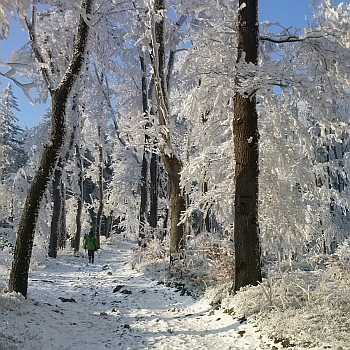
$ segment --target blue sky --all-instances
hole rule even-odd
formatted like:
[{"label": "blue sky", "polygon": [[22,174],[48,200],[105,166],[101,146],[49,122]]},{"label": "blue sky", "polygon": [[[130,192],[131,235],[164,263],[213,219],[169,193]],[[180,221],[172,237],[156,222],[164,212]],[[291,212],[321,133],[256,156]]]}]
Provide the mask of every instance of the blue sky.
[{"label": "blue sky", "polygon": [[313,13],[313,9],[311,6],[314,2],[311,0],[259,0],[259,21],[261,22],[267,20],[274,22],[278,22],[285,27],[294,26],[294,27],[303,28],[307,25],[307,19],[312,19]]},{"label": "blue sky", "polygon": [[[312,19],[313,11],[312,6],[313,0],[259,0],[259,21],[261,22],[267,20],[274,22],[278,22],[285,27],[292,26],[303,29],[307,24],[307,20]],[[19,123],[21,127],[27,126],[30,127],[38,124],[47,107],[46,105],[40,105],[32,106],[24,95],[19,89],[14,89],[16,98],[17,96],[21,112],[16,113],[16,115],[19,119]],[[25,43],[28,37],[27,33],[21,30],[19,22],[13,20],[9,39],[0,41],[0,56],[5,62],[13,50],[18,49],[21,45]],[[0,86],[1,89],[5,87],[8,83],[5,79],[1,78],[2,86]],[[340,4],[340,0],[333,1],[334,5]]]}]

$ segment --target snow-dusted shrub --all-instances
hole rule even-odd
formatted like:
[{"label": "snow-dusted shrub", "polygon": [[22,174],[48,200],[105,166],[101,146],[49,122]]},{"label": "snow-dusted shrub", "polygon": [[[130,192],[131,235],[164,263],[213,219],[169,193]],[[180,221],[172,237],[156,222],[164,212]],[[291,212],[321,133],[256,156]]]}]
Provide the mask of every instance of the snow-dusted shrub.
[{"label": "snow-dusted shrub", "polygon": [[167,255],[168,251],[164,245],[164,241],[161,240],[157,238],[154,239],[149,241],[147,245],[147,249],[146,252],[148,256],[151,260],[165,259]]},{"label": "snow-dusted shrub", "polygon": [[184,266],[184,273],[189,276],[198,277],[205,277],[207,281],[211,280],[215,281],[233,277],[234,265],[234,257],[232,243],[229,238],[221,238],[209,233],[203,233],[188,240],[186,250],[186,260]]},{"label": "snow-dusted shrub", "polygon": [[285,344],[307,346],[326,345],[346,349],[350,341],[350,323],[348,316],[350,309],[350,287],[347,282],[350,270],[333,259],[324,270],[307,271],[287,271],[283,272],[279,269],[271,270],[265,280],[259,285],[242,288],[236,295],[228,295],[222,301],[222,306],[236,317],[247,318],[254,323],[261,330],[272,338]]},{"label": "snow-dusted shrub", "polygon": [[[26,313],[28,311],[23,311],[27,305],[32,303],[31,299],[26,300],[22,294],[14,292],[8,293],[6,289],[7,288],[3,286],[3,282],[0,278],[0,308],[1,312],[7,314],[9,318],[13,316],[15,317],[22,313]],[[29,349],[34,349],[33,342],[28,346],[26,346],[29,338],[29,343],[34,336],[25,332],[19,334],[13,335],[6,334],[6,326],[3,330],[0,326],[0,350],[16,350],[20,348],[24,350]]]},{"label": "snow-dusted shrub", "polygon": [[[215,281],[233,277],[234,265],[234,257],[232,243],[230,239],[226,237],[222,237],[206,232],[193,236],[187,236],[185,252],[184,253],[184,259],[179,259],[179,263],[176,263],[175,270],[182,276],[211,279]],[[144,265],[159,260],[167,260],[169,257],[169,236],[166,236],[163,240],[158,238],[151,238],[147,239],[145,248],[135,249],[135,254],[133,260],[135,264]]]},{"label": "snow-dusted shrub", "polygon": [[6,289],[0,292],[0,309],[8,309],[12,310],[20,308],[24,301],[25,301],[25,297],[19,293],[13,292],[10,293],[6,292]]},{"label": "snow-dusted shrub", "polygon": [[316,289],[310,293],[310,300],[299,307],[289,307],[282,311],[278,309],[268,310],[264,310],[254,316],[254,319],[260,329],[272,338],[280,340],[286,338],[290,344],[306,346],[315,346],[319,345],[328,346],[338,349],[346,349],[350,343],[350,337],[349,328],[350,324],[348,316],[350,311],[350,287],[339,287],[338,283],[329,282],[322,285],[318,285]]},{"label": "snow-dusted shrub", "polygon": [[146,275],[163,283],[167,283],[171,284],[171,277],[169,267],[169,262],[165,260],[158,259],[153,261],[147,260],[140,260],[140,255],[136,253],[132,262],[132,267]]},{"label": "snow-dusted shrub", "polygon": [[[230,297],[232,292],[232,281],[228,280],[219,283],[210,287],[207,287],[205,293],[205,297],[209,302],[212,305],[221,305],[222,307],[222,301],[225,300],[229,300]],[[232,311],[227,309],[226,311],[228,312]]]},{"label": "snow-dusted shrub", "polygon": [[183,259],[176,260],[169,266],[169,237],[167,236],[163,241],[158,239],[149,240],[147,244],[146,248],[135,247],[133,259],[132,263],[133,267],[161,281],[165,281],[170,284],[180,283],[185,285],[185,289],[193,295],[203,295],[208,292],[207,297],[212,304],[217,304],[224,298],[229,291],[232,284],[232,274],[234,270],[234,262],[232,246],[232,242],[227,238],[221,238],[206,232],[193,237],[187,236],[186,248]]},{"label": "snow-dusted shrub", "polygon": [[[245,318],[250,316],[260,311],[265,308],[270,308],[271,304],[264,291],[260,286],[248,286],[243,288],[235,295],[229,294],[221,300],[221,307],[231,314],[238,318]],[[217,295],[215,295],[215,296],[217,300]],[[218,304],[219,300],[216,301]]]},{"label": "snow-dusted shrub", "polygon": [[349,238],[343,242],[338,247],[335,253],[339,258],[339,260],[340,260],[347,264],[350,264],[350,240]]},{"label": "snow-dusted shrub", "polygon": [[234,266],[234,254],[232,246],[231,241],[227,239],[221,241],[215,242],[209,242],[207,245],[207,253],[206,255],[208,260],[212,262],[213,266],[218,270],[219,277],[224,278],[233,278]]},{"label": "snow-dusted shrub", "polygon": [[[13,257],[13,249],[10,247],[5,247],[2,251],[1,249],[0,260],[0,276],[7,274],[8,274],[10,268],[12,263]],[[1,289],[1,285],[0,287]]]}]

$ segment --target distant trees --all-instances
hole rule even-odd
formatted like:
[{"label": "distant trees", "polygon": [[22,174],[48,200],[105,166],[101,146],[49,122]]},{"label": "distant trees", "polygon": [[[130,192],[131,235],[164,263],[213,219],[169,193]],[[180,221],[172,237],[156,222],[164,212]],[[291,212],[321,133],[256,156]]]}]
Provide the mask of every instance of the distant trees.
[{"label": "distant trees", "polygon": [[0,102],[0,144],[2,148],[1,171],[2,169],[1,181],[8,177],[10,173],[14,173],[26,163],[26,155],[23,146],[23,131],[17,124],[18,120],[14,113],[16,110],[20,111],[15,97],[13,91],[11,83],[10,82],[4,90]]},{"label": "distant trees", "polygon": [[[1,187],[7,192],[2,195],[0,207],[0,227],[7,228],[12,231],[14,227],[15,208],[18,204],[15,198],[16,175],[17,171],[25,165],[28,157],[24,148],[24,135],[23,131],[17,124],[18,120],[15,115],[15,111],[20,111],[12,89],[12,85],[10,82],[7,87],[2,92],[0,103],[0,145],[1,149],[0,154],[0,181]],[[12,241],[9,236],[5,239]],[[12,235],[12,232],[10,233],[6,236]]]}]

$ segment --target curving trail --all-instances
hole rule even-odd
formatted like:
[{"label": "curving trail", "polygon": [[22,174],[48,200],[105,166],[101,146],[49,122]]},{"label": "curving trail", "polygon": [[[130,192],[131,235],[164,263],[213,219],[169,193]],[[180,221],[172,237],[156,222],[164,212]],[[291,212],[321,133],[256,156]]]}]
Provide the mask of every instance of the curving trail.
[{"label": "curving trail", "polygon": [[61,255],[55,260],[48,258],[44,266],[37,267],[31,273],[27,300],[23,300],[17,296],[1,295],[0,300],[0,350],[32,350],[36,349],[51,350],[75,350],[130,349],[134,350],[151,349],[174,349],[178,350],[187,349],[247,350],[280,349],[279,345],[273,345],[265,339],[250,325],[242,324],[220,310],[213,310],[205,300],[195,300],[189,296],[181,296],[179,291],[156,282],[131,268],[132,247],[131,243],[121,243],[114,245],[103,241],[101,252],[97,256],[95,265],[86,265],[86,258],[69,255]]}]

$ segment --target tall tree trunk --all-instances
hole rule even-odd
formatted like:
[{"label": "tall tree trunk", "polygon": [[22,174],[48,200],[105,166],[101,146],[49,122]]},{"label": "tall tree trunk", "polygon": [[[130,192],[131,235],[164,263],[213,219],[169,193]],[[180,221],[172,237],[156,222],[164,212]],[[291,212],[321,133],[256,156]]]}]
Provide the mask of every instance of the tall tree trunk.
[{"label": "tall tree trunk", "polygon": [[[68,237],[67,230],[66,202],[66,198],[67,192],[65,182],[62,177],[64,168],[73,152],[73,149],[75,144],[77,127],[73,124],[73,129],[70,136],[70,140],[69,145],[62,160],[61,169],[61,183],[60,187],[61,191],[61,212],[59,225],[58,240],[58,245],[59,249],[65,249]],[[77,95],[76,93],[72,100],[73,100],[72,110],[73,112],[77,109],[77,105],[75,100]],[[59,162],[58,166],[61,164]]]},{"label": "tall tree trunk", "polygon": [[[149,122],[147,120],[145,127],[144,146],[142,162],[141,167],[141,178],[140,201],[139,224],[139,246],[145,246],[145,237],[146,239],[145,230],[147,213],[148,181],[147,175],[148,173],[148,160],[147,162],[148,155],[149,141],[150,139],[146,131],[149,126]],[[148,104],[147,81],[145,60],[143,55],[140,55],[140,66],[142,74],[141,84],[142,90],[142,110],[144,118],[148,120],[148,115],[149,111]]]},{"label": "tall tree trunk", "polygon": [[[22,215],[20,220],[14,252],[14,257],[9,281],[8,290],[18,292],[26,297],[28,286],[28,274],[32,252],[36,225],[41,201],[57,162],[62,147],[64,143],[66,131],[66,112],[67,102],[72,89],[81,71],[84,61],[86,53],[89,30],[89,25],[84,18],[89,18],[94,0],[82,0],[82,9],[85,10],[86,15],[80,17],[77,34],[74,46],[74,52],[70,64],[60,82],[57,88],[53,88],[49,73],[44,65],[41,69],[51,94],[52,116],[52,127],[50,140],[44,149],[41,159],[39,167],[34,177],[27,195]],[[45,63],[41,55],[37,49],[34,27],[34,18],[32,24],[27,23],[30,34],[33,50],[37,58],[40,63]]]},{"label": "tall tree trunk", "polygon": [[[160,158],[158,154],[155,150],[158,148],[158,143],[156,137],[153,141],[153,148],[151,149],[150,170],[149,198],[149,213],[148,222],[150,226],[154,229],[156,229],[158,224],[158,194],[159,190],[158,175],[158,165],[160,161]],[[154,92],[154,81],[155,80],[151,79],[148,89],[148,101],[152,101]],[[151,106],[150,111],[150,116],[155,117],[154,109],[152,104]],[[168,69],[168,75],[170,72]]]},{"label": "tall tree trunk", "polygon": [[[75,139],[76,128],[77,127],[73,126],[73,130],[70,137],[70,141],[69,146],[64,157],[62,156],[60,157],[54,172],[53,188],[52,192],[53,200],[53,212],[51,220],[51,224],[50,239],[48,256],[55,258],[57,257],[57,252],[58,248],[63,249],[66,245],[67,234],[66,225],[66,189],[64,183],[62,179],[63,171],[64,167],[68,160],[72,149],[74,145]],[[74,110],[76,106],[74,105],[72,109]]]},{"label": "tall tree trunk", "polygon": [[[210,206],[211,205],[207,204],[208,208],[205,213],[205,215],[202,226],[203,226],[203,229],[207,232],[211,232],[210,221],[210,217],[211,213]],[[205,195],[208,191],[208,183],[205,179],[203,185],[203,192]]]},{"label": "tall tree trunk", "polygon": [[114,216],[113,210],[112,209],[108,218],[108,221],[106,233],[106,239],[110,238],[113,226]]},{"label": "tall tree trunk", "polygon": [[61,212],[59,226],[58,245],[59,249],[63,249],[66,247],[67,237],[66,215],[66,187],[64,183],[61,178],[61,184],[60,188],[61,192]]},{"label": "tall tree trunk", "polygon": [[145,232],[147,215],[147,195],[148,193],[147,188],[148,182],[147,175],[148,171],[147,152],[145,148],[143,152],[143,157],[141,167],[141,180],[140,199],[139,222],[139,242],[138,242],[140,246],[145,247],[146,242],[145,241],[146,236]]},{"label": "tall tree trunk", "polygon": [[98,169],[98,179],[99,201],[99,205],[97,213],[96,224],[96,237],[98,241],[99,245],[100,243],[101,229],[104,204],[103,195],[104,194],[103,187],[103,146],[102,148],[103,136],[101,131],[101,127],[99,124],[98,129],[99,142],[98,149],[99,162]]},{"label": "tall tree trunk", "polygon": [[153,152],[152,152],[151,156],[150,167],[150,204],[149,225],[154,229],[156,229],[158,221],[158,158],[159,158],[157,154]]},{"label": "tall tree trunk", "polygon": [[186,209],[186,203],[185,198],[182,193],[180,185],[180,168],[178,165],[177,169],[172,173],[170,177],[171,183],[171,223],[170,246],[170,262],[183,257],[182,252],[185,246],[185,239],[184,235],[185,225],[183,224],[179,224],[181,215]]},{"label": "tall tree trunk", "polygon": [[[235,169],[235,211],[234,230],[235,252],[235,277],[234,288],[237,292],[241,287],[248,285],[256,285],[261,279],[261,273],[259,239],[258,210],[258,119],[256,107],[256,99],[255,95],[246,97],[236,92],[234,99],[234,118],[233,122],[234,148],[236,162]],[[245,53],[245,62],[250,63],[257,64],[258,54],[258,0],[239,0],[239,22],[238,27],[239,33],[238,54],[237,61],[241,60],[243,52]],[[238,78],[235,83],[239,84]]]},{"label": "tall tree trunk", "polygon": [[48,256],[53,258],[57,258],[58,239],[58,235],[62,211],[61,210],[62,201],[61,192],[60,185],[61,187],[62,167],[61,160],[60,158],[59,163],[54,172],[53,189],[53,211],[51,221],[51,226],[49,244]]},{"label": "tall tree trunk", "polygon": [[167,234],[168,231],[169,233],[169,222],[170,212],[171,202],[170,204],[171,196],[171,181],[161,162],[161,158],[159,156],[159,176],[157,185],[159,189],[159,198],[163,198],[163,206],[165,203],[165,206],[163,214],[162,237],[160,238],[164,239]]},{"label": "tall tree trunk", "polygon": [[80,148],[77,144],[76,147],[76,151],[77,165],[79,169],[78,180],[80,191],[78,195],[77,203],[76,224],[76,230],[74,238],[73,246],[74,252],[75,253],[79,252],[82,227],[81,221],[83,206],[83,162],[81,158],[80,149]]},{"label": "tall tree trunk", "polygon": [[170,260],[171,262],[179,256],[184,247],[184,225],[179,225],[181,213],[185,210],[185,201],[180,184],[180,173],[182,169],[182,164],[180,160],[174,152],[171,145],[170,132],[169,134],[170,115],[167,86],[167,80],[165,60],[165,40],[164,36],[165,18],[165,0],[154,0],[152,24],[152,49],[151,58],[153,69],[153,75],[155,87],[155,92],[158,108],[160,131],[160,135],[161,139],[159,143],[159,150],[166,170],[171,181],[172,190],[171,193],[171,220],[170,243]]}]

